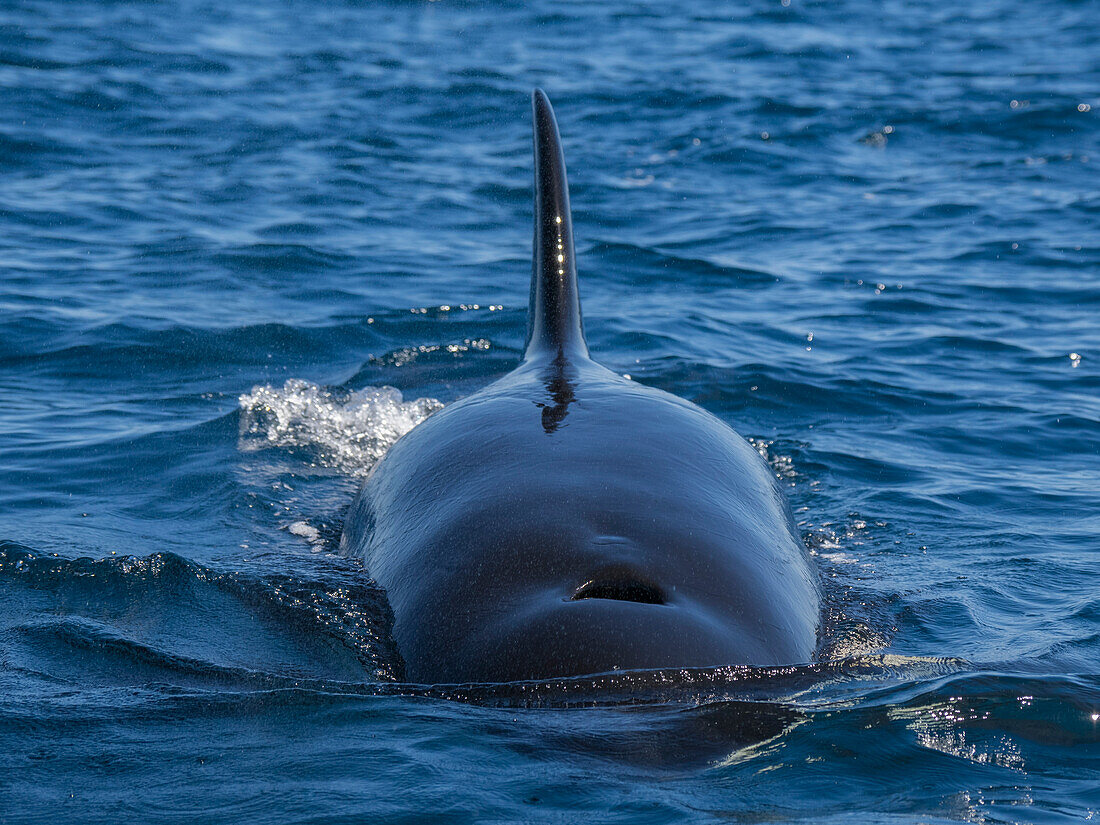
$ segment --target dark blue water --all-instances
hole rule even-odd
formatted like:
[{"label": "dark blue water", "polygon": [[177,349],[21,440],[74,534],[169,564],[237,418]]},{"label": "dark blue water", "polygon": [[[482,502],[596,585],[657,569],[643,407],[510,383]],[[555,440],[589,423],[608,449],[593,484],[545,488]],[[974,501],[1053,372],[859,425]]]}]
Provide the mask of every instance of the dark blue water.
[{"label": "dark blue water", "polygon": [[[935,2],[562,3],[11,2],[0,11],[0,822],[64,822],[986,822],[1077,823],[1100,815],[1100,87],[1100,6],[1090,0]],[[437,687],[400,685],[385,601],[362,568],[334,553],[343,513],[370,464],[421,417],[510,370],[523,344],[531,232],[530,89],[538,84],[555,100],[570,168],[586,324],[593,353],[616,371],[698,402],[753,440],[785,484],[828,595],[819,661],[799,668],[627,674],[532,685]]]}]

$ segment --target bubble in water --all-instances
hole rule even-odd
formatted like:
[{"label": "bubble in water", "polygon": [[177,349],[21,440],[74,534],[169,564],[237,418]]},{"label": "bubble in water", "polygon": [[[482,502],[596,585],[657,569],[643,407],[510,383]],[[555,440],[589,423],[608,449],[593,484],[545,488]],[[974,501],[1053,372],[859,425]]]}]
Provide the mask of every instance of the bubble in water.
[{"label": "bubble in water", "polygon": [[307,451],[314,463],[356,475],[365,474],[401,436],[444,405],[435,399],[425,397],[405,402],[400,391],[392,387],[370,387],[354,392],[326,389],[301,379],[290,379],[282,387],[258,386],[238,399],[241,407],[240,446],[247,451],[269,448],[298,448]]}]

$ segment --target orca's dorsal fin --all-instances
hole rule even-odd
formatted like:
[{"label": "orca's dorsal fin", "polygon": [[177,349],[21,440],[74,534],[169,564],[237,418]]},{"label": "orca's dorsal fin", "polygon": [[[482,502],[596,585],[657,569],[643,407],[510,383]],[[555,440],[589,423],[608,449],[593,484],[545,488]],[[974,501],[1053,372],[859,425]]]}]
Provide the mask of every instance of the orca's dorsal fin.
[{"label": "orca's dorsal fin", "polygon": [[535,193],[533,264],[525,361],[544,358],[575,360],[588,358],[588,349],[584,338],[578,290],[567,178],[559,133],[552,107],[545,93],[536,88],[532,97],[533,111]]}]

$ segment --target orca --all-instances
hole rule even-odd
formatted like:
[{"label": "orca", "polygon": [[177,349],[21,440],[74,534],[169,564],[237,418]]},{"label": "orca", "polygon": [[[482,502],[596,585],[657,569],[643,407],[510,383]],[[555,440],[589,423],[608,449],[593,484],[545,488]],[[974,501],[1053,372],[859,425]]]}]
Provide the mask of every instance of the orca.
[{"label": "orca", "polygon": [[342,552],[362,559],[368,573],[386,592],[392,614],[392,639],[404,663],[405,681],[428,684],[534,680],[623,670],[746,665],[775,666],[810,662],[814,656],[821,601],[819,579],[776,479],[757,451],[722,421],[690,402],[616,374],[591,359],[583,331],[565,165],[555,115],[544,92],[533,92],[535,179],[534,261],[525,351],[520,365],[497,381],[431,415],[399,439],[373,468],[347,514],[340,542]]}]

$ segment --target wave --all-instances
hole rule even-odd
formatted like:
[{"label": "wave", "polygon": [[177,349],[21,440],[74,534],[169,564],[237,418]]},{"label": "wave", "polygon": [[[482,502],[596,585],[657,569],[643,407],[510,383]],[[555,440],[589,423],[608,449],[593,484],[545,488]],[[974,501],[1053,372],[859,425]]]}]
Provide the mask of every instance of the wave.
[{"label": "wave", "polygon": [[403,667],[388,636],[391,619],[385,596],[355,564],[321,556],[300,572],[263,575],[217,570],[166,552],[143,557],[127,556],[68,559],[55,554],[41,554],[12,542],[0,542],[0,586],[7,594],[0,623],[11,642],[8,664],[71,685],[125,685],[155,682],[202,689],[256,689],[306,677],[393,681]]}]

